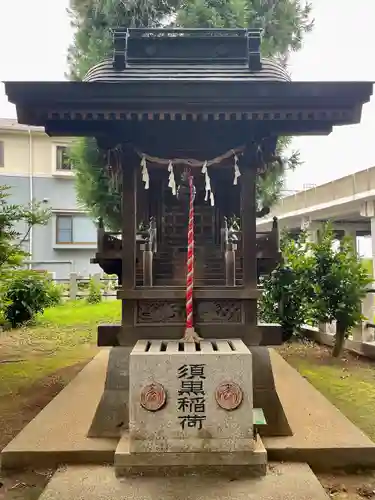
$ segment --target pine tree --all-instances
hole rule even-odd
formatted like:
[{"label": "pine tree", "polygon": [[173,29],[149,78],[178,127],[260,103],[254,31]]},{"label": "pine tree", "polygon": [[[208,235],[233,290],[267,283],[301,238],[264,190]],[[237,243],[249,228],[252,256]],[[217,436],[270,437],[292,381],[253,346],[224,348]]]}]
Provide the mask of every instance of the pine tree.
[{"label": "pine tree", "polygon": [[300,0],[183,0],[177,12],[176,23],[180,26],[188,28],[259,28],[263,29],[262,54],[266,57],[273,57],[285,62],[290,52],[301,48],[304,33],[311,31],[313,24],[311,17],[311,4]]},{"label": "pine tree", "polygon": [[71,0],[69,12],[71,19],[72,26],[75,30],[74,40],[68,51],[69,77],[74,80],[82,80],[88,70],[107,56],[111,55],[112,45],[112,29],[119,27],[156,27],[170,15],[175,12],[177,0]]}]

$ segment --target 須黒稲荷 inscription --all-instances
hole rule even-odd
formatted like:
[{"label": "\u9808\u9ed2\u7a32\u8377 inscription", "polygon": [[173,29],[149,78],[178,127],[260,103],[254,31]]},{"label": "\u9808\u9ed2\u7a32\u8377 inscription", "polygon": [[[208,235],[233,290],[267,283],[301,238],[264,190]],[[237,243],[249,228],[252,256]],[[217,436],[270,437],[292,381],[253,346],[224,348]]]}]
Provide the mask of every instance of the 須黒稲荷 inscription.
[{"label": "\u9808\u9ed2\u7a32\u8377 inscription", "polygon": [[179,422],[183,430],[186,428],[194,428],[201,430],[206,419],[206,397],[204,383],[206,378],[205,373],[205,365],[201,364],[191,364],[187,365],[182,365],[177,372],[177,376],[180,382],[180,386],[178,392],[177,407]]}]

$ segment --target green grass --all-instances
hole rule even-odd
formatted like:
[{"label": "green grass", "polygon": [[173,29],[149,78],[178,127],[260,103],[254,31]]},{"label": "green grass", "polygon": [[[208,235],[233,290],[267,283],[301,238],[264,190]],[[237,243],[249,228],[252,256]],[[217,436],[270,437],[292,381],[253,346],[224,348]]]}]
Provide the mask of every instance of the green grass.
[{"label": "green grass", "polygon": [[330,351],[326,348],[315,345],[302,346],[296,343],[290,346],[281,348],[281,353],[289,363],[293,366],[315,387],[345,415],[374,441],[375,439],[375,364],[364,359],[358,359],[348,354],[341,360],[332,360]]},{"label": "green grass", "polygon": [[373,263],[372,259],[364,258],[363,257],[362,262],[363,266],[367,271],[370,276],[372,276],[373,272]]},{"label": "green grass", "polygon": [[0,397],[7,394],[12,393],[62,368],[90,359],[96,352],[97,325],[101,323],[114,323],[120,321],[121,307],[119,301],[107,301],[94,305],[90,305],[82,301],[76,301],[46,310],[43,315],[38,316],[35,326],[3,333],[0,337],[0,388]]},{"label": "green grass", "polygon": [[114,300],[107,300],[95,305],[91,305],[83,301],[68,302],[60,306],[48,309],[44,313],[39,319],[38,323],[41,325],[47,325],[49,324],[70,327],[80,325],[96,325],[99,323],[107,322],[108,323],[120,321],[121,307],[120,301]]}]

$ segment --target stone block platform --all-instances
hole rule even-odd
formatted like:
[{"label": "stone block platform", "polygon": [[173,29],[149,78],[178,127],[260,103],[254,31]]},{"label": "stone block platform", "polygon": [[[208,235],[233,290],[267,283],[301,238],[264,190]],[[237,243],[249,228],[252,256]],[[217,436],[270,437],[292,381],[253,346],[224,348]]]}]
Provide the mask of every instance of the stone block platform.
[{"label": "stone block platform", "polygon": [[158,476],[165,474],[172,474],[178,476],[189,474],[217,474],[228,477],[260,476],[266,474],[267,466],[267,453],[260,438],[255,441],[255,445],[250,455],[249,451],[223,452],[195,452],[143,453],[129,453],[129,438],[127,434],[121,438],[116,450],[114,463],[116,475],[121,476],[137,475]]},{"label": "stone block platform", "polygon": [[351,422],[316,389],[280,356],[275,349],[270,349],[271,361],[273,369],[276,389],[293,435],[285,437],[262,438],[267,451],[269,460],[307,462],[316,470],[324,470],[333,468],[362,467],[375,468],[375,444],[357,427]]},{"label": "stone block platform", "polygon": [[1,468],[18,469],[25,467],[55,467],[63,463],[87,463],[92,464],[113,463],[114,453],[119,439],[99,438],[91,438],[87,437],[95,412],[103,393],[104,385],[109,354],[109,349],[103,349],[25,428],[4,448],[1,454]]},{"label": "stone block platform", "polygon": [[130,415],[129,424],[131,453],[179,453],[204,452],[209,453],[246,452],[253,453],[253,431],[251,419],[253,409],[252,368],[252,355],[242,340],[204,340],[199,344],[174,341],[157,341],[138,340],[130,355]]},{"label": "stone block platform", "polygon": [[140,477],[121,479],[116,478],[113,468],[96,466],[92,467],[74,466],[59,470],[53,477],[39,500],[162,500],[268,500],[328,500],[328,496],[311,470],[306,464],[270,464],[266,476],[259,478],[239,478],[235,480],[230,478],[197,476],[177,477]]},{"label": "stone block platform", "polygon": [[[1,455],[1,464],[3,468],[42,467],[53,467],[63,463],[68,464],[94,464],[113,463],[119,439],[97,438],[87,437],[95,412],[103,394],[109,350],[103,349],[62,392],[27,425],[21,433],[4,448]],[[262,438],[270,460],[305,462],[320,468],[339,466],[345,467],[355,465],[375,467],[375,444],[345,417],[287,363],[281,358],[277,352],[271,349],[271,356],[277,392],[292,430],[293,436],[270,438]],[[253,417],[249,414],[249,427]],[[126,440],[126,433],[121,440]]]},{"label": "stone block platform", "polygon": [[189,473],[201,473],[202,469],[209,473],[249,476],[266,474],[267,454],[260,438],[254,439],[253,425],[249,418],[253,413],[252,354],[242,340],[203,340],[200,344],[157,340],[138,340],[130,355],[129,435],[123,435],[115,452],[115,471],[118,476],[140,474],[158,476],[163,473],[182,475]]}]

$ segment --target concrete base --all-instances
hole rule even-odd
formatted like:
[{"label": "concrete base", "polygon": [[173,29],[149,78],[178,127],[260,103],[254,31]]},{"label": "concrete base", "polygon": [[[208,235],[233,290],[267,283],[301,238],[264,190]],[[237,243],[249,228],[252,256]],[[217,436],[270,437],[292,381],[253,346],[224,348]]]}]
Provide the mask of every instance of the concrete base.
[{"label": "concrete base", "polygon": [[128,478],[120,480],[116,478],[112,467],[70,467],[58,471],[53,477],[39,500],[154,500],[158,499],[167,500],[256,500],[328,500],[326,493],[308,466],[304,464],[271,464],[268,470],[267,475],[261,478],[241,478],[234,480],[232,478],[196,476],[178,477],[164,477],[152,478],[144,477]]},{"label": "concrete base", "polygon": [[159,453],[129,453],[129,437],[125,435],[120,441],[115,453],[115,470],[117,476],[142,475],[160,476],[168,474],[172,475],[184,475],[193,473],[197,473],[201,474],[203,469],[207,474],[218,473],[227,476],[256,476],[265,475],[267,466],[267,453],[259,437],[254,443],[254,447],[251,451],[231,452],[195,452],[175,453],[171,452]]},{"label": "concrete base", "polygon": [[124,430],[128,429],[129,425],[129,421],[128,417],[129,413],[128,407],[129,393],[129,357],[131,349],[126,347],[115,347],[110,350],[108,362],[105,385],[103,394],[97,408],[95,415],[88,433],[88,437],[102,438],[100,437],[119,438]]},{"label": "concrete base", "polygon": [[103,392],[109,355],[109,349],[103,349],[77,376],[74,380],[55,397],[1,452],[1,467],[5,469],[21,469],[25,467],[41,467],[52,468],[64,463],[76,464],[83,463],[100,464],[113,462],[118,439],[99,438],[88,438],[87,435]]},{"label": "concrete base", "polygon": [[276,436],[291,436],[292,432],[287,419],[275,387],[275,382],[274,378],[276,375],[273,370],[270,355],[270,348],[258,346],[260,347],[251,346],[249,349],[252,355],[253,369],[253,404],[255,408],[262,408],[268,425],[259,428],[260,435],[269,437]]},{"label": "concrete base", "polygon": [[275,350],[271,349],[270,354],[275,381],[275,386],[293,435],[286,437],[265,437],[263,441],[267,450],[269,460],[307,462],[316,470],[323,470],[335,468],[360,467],[375,468],[375,444],[360,430],[353,424],[317,390],[279,355]]},{"label": "concrete base", "polygon": [[[129,427],[131,453],[182,453],[211,452],[225,456],[230,452],[251,452],[254,444],[253,430],[249,417],[253,414],[252,365],[252,356],[245,344],[240,339],[202,341],[197,349],[197,344],[172,341],[148,340],[138,340],[130,356]],[[156,382],[164,393],[165,401],[159,411],[149,411],[140,404],[142,392]],[[227,382],[236,384],[241,394],[240,404],[227,410],[220,406],[215,396],[218,387],[226,388]],[[226,403],[228,395],[225,391],[221,404]]]},{"label": "concrete base", "polygon": [[[92,438],[86,437],[103,393],[109,354],[109,350],[105,349],[97,355],[61,393],[45,408],[37,416],[1,453],[2,468],[43,467],[53,467],[63,463],[71,464],[84,463],[113,463],[118,439]],[[262,438],[270,460],[306,462],[321,469],[335,467],[348,467],[352,466],[375,467],[375,444],[346,418],[315,389],[271,348],[271,361],[277,394],[292,432],[293,436],[270,437]],[[249,426],[251,425],[252,415],[249,415]]]}]

